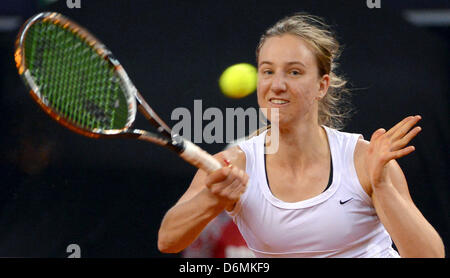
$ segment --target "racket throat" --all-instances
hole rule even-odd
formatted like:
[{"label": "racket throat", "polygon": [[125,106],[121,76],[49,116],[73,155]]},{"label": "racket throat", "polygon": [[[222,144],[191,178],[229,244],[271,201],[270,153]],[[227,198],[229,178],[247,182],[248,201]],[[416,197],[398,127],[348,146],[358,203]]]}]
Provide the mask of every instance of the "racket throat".
[{"label": "racket throat", "polygon": [[155,126],[158,127],[158,132],[164,135],[165,137],[170,138],[172,137],[171,133],[171,129],[165,124],[163,120],[159,118],[159,116],[155,113],[138,92],[136,92],[136,99],[138,100],[139,106],[138,104],[138,109],[145,117],[148,120]]}]

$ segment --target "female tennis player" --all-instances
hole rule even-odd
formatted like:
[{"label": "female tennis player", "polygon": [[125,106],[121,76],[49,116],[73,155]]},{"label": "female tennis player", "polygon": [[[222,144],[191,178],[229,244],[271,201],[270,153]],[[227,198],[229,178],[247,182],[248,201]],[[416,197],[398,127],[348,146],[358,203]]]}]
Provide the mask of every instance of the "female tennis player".
[{"label": "female tennis player", "polygon": [[[279,108],[279,123],[232,148],[214,155],[223,162],[224,167],[209,174],[201,170],[197,172],[188,190],[166,214],[159,230],[158,247],[161,252],[177,253],[187,247],[210,221],[224,210],[232,216],[247,244],[257,257],[444,257],[444,245],[439,235],[417,208],[410,196],[406,179],[396,160],[413,152],[415,147],[407,145],[422,130],[417,124],[421,116],[409,116],[388,130],[380,128],[373,133],[369,141],[364,140],[361,135],[339,131],[342,126],[343,112],[340,99],[346,93],[345,80],[336,75],[336,63],[340,47],[329,27],[320,18],[305,14],[295,14],[278,22],[264,33],[257,48],[258,76],[257,97],[260,108]],[[271,132],[275,127],[279,129],[278,152],[269,154],[265,152]],[[397,248],[398,252],[392,247],[393,242]]]}]

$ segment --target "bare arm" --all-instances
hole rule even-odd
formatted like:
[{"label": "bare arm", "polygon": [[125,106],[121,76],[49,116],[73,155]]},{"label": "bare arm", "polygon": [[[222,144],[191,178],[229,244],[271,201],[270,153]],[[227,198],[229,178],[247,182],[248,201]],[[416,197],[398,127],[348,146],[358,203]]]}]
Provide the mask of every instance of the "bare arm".
[{"label": "bare arm", "polygon": [[218,215],[225,209],[231,210],[245,189],[249,177],[245,173],[245,154],[237,147],[235,147],[215,155],[220,162],[227,158],[231,163],[228,167],[224,162],[224,167],[208,175],[204,170],[198,170],[191,183],[188,189],[174,206],[167,212],[162,221],[158,235],[158,248],[161,252],[168,253],[176,253],[181,251],[191,244],[198,236],[208,223]]},{"label": "bare arm", "polygon": [[420,126],[409,130],[419,121],[421,117],[408,117],[387,132],[381,128],[373,134],[370,142],[359,140],[355,154],[356,166],[361,183],[366,191],[371,197],[378,216],[395,243],[402,257],[444,257],[444,246],[442,240],[437,232],[425,218],[415,205],[410,195],[406,179],[399,165],[395,160],[412,152],[414,147],[404,147],[421,131]]}]

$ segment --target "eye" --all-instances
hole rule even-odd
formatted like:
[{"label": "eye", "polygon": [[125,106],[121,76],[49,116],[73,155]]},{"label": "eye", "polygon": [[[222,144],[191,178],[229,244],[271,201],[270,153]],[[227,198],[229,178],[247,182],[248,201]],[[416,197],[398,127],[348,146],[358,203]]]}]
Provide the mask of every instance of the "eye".
[{"label": "eye", "polygon": [[293,70],[289,71],[289,74],[295,76],[301,75],[303,73],[301,71],[297,70]]},{"label": "eye", "polygon": [[261,70],[261,73],[264,75],[272,75],[273,73],[274,72],[270,69],[265,69]]}]

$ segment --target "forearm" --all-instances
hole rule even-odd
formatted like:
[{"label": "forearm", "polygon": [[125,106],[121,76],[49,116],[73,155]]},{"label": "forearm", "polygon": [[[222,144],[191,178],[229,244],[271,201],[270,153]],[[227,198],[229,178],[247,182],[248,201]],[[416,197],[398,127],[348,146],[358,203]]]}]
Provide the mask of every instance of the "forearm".
[{"label": "forearm", "polygon": [[424,217],[414,204],[401,195],[392,184],[374,186],[372,198],[379,217],[382,222],[391,236],[399,251],[401,257],[444,257],[444,248],[442,240],[436,231]]},{"label": "forearm", "polygon": [[169,210],[164,217],[158,234],[158,249],[164,253],[176,253],[181,251],[191,244],[198,236],[210,221],[223,211],[224,207],[215,197],[210,194],[209,190],[205,188],[194,197],[191,200],[178,204]]}]

